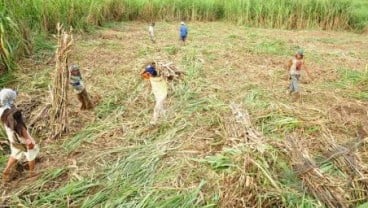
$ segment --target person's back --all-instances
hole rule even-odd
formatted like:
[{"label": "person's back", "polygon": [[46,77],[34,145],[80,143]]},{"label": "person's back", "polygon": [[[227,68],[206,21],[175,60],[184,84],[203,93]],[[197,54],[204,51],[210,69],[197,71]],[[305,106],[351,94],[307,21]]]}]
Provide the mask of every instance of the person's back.
[{"label": "person's back", "polygon": [[188,33],[188,29],[186,25],[181,25],[180,29],[180,33],[181,37],[186,37]]},{"label": "person's back", "polygon": [[180,31],[180,38],[181,40],[184,44],[185,46],[185,42],[188,34],[188,29],[184,22],[181,22]]}]

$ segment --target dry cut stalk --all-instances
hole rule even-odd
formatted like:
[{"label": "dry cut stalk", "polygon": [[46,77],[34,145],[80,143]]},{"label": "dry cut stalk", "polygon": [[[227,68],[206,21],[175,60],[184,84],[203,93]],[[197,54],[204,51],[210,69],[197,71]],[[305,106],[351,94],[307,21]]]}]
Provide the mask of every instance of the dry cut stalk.
[{"label": "dry cut stalk", "polygon": [[[332,136],[328,136],[325,140],[324,145],[328,149],[323,154],[327,159],[321,163],[332,161],[340,170],[346,173],[350,177],[346,178],[350,181],[347,181],[348,187],[345,188],[349,190],[352,199],[356,201],[361,203],[365,202],[368,197],[368,167],[362,160],[360,156],[360,148],[364,147],[364,143],[368,142],[368,138],[364,139],[359,138],[348,143],[344,145],[340,145],[334,140]],[[361,151],[365,151],[364,149]]]},{"label": "dry cut stalk", "polygon": [[234,103],[233,102],[230,106],[230,107],[234,116],[234,121],[232,122],[233,124],[230,131],[231,131],[233,135],[239,138],[243,138],[246,143],[255,149],[256,149],[260,152],[263,153],[265,148],[265,139],[262,133],[252,126],[251,120],[249,114],[247,110],[243,110],[240,106]]},{"label": "dry cut stalk", "polygon": [[185,73],[186,72],[182,71],[176,66],[171,62],[159,61],[155,61],[156,65],[156,67],[162,77],[167,81],[177,81],[181,79]]},{"label": "dry cut stalk", "polygon": [[51,125],[52,129],[50,137],[54,139],[58,138],[64,133],[68,133],[68,112],[67,108],[68,104],[69,73],[68,68],[68,59],[70,55],[72,44],[73,46],[73,38],[71,29],[67,33],[61,24],[57,24],[57,35],[58,43],[55,55],[56,64],[55,68],[55,72],[52,89],[52,98],[50,114],[51,116]]},{"label": "dry cut stalk", "polygon": [[289,153],[290,158],[293,168],[296,172],[303,183],[311,194],[316,198],[323,202],[326,206],[331,207],[335,207],[348,208],[349,205],[346,199],[345,192],[342,187],[343,185],[333,178],[328,176],[323,173],[315,162],[311,157],[308,151],[301,143],[296,137],[288,136],[286,139],[286,146]]}]

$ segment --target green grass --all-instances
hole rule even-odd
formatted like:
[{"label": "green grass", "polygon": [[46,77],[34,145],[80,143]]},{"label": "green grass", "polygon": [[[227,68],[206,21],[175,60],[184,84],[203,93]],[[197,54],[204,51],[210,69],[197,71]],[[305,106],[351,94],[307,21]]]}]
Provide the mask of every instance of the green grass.
[{"label": "green grass", "polygon": [[13,82],[14,84],[15,78],[15,77],[13,73],[11,72],[4,72],[0,77],[0,87],[3,88],[4,88],[12,84]]},{"label": "green grass", "polygon": [[368,87],[367,83],[368,79],[368,71],[366,70],[358,70],[343,68],[339,68],[337,71],[339,76],[338,80],[324,84],[324,88],[334,87],[337,89],[341,89],[346,97],[352,98],[364,101],[368,100]]}]

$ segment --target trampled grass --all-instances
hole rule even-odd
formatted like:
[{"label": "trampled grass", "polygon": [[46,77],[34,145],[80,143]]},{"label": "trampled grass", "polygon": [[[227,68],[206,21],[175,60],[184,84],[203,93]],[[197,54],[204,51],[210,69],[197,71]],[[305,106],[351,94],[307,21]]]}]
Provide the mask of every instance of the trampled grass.
[{"label": "trampled grass", "polygon": [[[37,165],[39,175],[35,180],[25,179],[24,173],[8,187],[4,187],[0,205],[34,207],[221,207],[325,207],[324,202],[305,186],[301,171],[295,168],[292,156],[285,146],[285,136],[295,134],[316,162],[316,166],[324,175],[347,183],[352,174],[334,160],[325,161],[326,142],[330,139],[326,134],[331,134],[337,144],[344,145],[355,138],[360,127],[366,125],[367,117],[362,112],[367,110],[360,98],[345,95],[347,91],[356,96],[367,91],[365,76],[368,43],[365,36],[346,32],[292,31],[239,27],[222,22],[199,23],[188,22],[190,32],[187,46],[182,46],[178,43],[177,24],[156,22],[157,43],[153,46],[147,37],[146,24],[138,22],[115,23],[78,38],[70,61],[80,64],[87,88],[97,105],[93,111],[79,112],[77,99],[71,91],[71,116],[72,133],[60,141],[45,141],[44,135],[35,135],[42,139],[41,161]],[[149,126],[154,102],[149,92],[147,83],[140,78],[139,73],[143,64],[153,59],[171,61],[186,73],[183,81],[177,82],[169,93],[166,118],[156,127]],[[14,73],[17,78],[11,85],[30,96],[47,96],[48,80],[52,71],[52,65],[43,64],[42,60],[48,61],[47,53],[33,61],[25,60],[21,70]],[[302,85],[302,100],[293,103],[286,93],[288,82],[283,64],[293,53],[297,45],[305,48],[306,60],[314,79]],[[262,140],[256,141],[246,138],[230,107],[231,103],[236,103],[249,112],[253,127],[261,133]],[[366,202],[362,184],[354,182],[355,191],[348,185],[344,186],[350,206],[362,206]],[[353,152],[362,158],[357,164],[367,163],[366,142]],[[4,167],[8,152],[2,151],[0,157],[0,166]],[[361,51],[360,56],[356,55],[355,50]],[[337,41],[325,41],[330,38]]]}]

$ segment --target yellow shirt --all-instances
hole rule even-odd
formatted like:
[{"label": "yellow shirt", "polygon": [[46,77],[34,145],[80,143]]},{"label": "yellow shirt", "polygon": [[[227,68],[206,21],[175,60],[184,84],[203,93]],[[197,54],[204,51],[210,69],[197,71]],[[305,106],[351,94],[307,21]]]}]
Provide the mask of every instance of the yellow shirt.
[{"label": "yellow shirt", "polygon": [[163,78],[159,77],[151,77],[150,80],[152,89],[152,93],[154,94],[156,101],[158,101],[166,99],[167,95],[167,91],[168,91],[167,87],[167,83],[166,82]]}]

